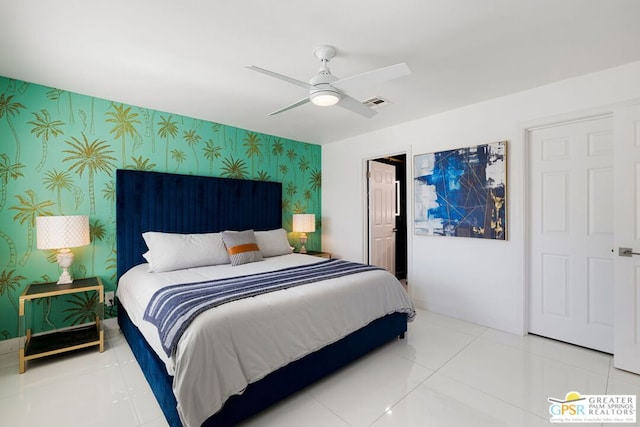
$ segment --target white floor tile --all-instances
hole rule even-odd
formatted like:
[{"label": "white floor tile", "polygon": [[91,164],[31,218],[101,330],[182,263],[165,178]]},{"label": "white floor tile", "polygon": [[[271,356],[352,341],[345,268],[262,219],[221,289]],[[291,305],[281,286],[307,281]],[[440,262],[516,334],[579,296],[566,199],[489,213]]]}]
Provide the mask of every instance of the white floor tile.
[{"label": "white floor tile", "polygon": [[498,398],[542,417],[547,417],[549,405],[547,401],[549,397],[563,398],[568,391],[577,391],[583,394],[605,394],[608,375],[601,375],[572,365],[500,344],[481,338],[471,344],[437,372]]},{"label": "white floor tile", "polygon": [[395,342],[375,352],[364,357],[333,375],[312,386],[308,390],[309,394],[347,422],[352,426],[368,426],[425,380],[433,371],[398,356],[392,350]]},{"label": "white floor tile", "polygon": [[105,341],[105,351],[100,353],[97,346],[76,351],[65,353],[44,358],[36,359],[26,362],[26,373],[22,377],[25,382],[25,387],[33,384],[37,385],[42,381],[50,381],[94,372],[113,365],[117,365],[117,360],[115,352],[110,348],[109,343]]},{"label": "white floor tile", "polygon": [[[609,371],[609,378],[615,380],[633,384],[640,388],[640,376],[629,372],[611,367]],[[640,393],[638,397],[640,398]]]},{"label": "white floor tile", "polygon": [[297,427],[301,426],[310,427],[349,427],[349,424],[314,399],[307,392],[301,392],[279,403],[246,421],[240,426],[244,427]]},{"label": "white floor tile", "polygon": [[164,416],[161,416],[149,422],[142,424],[142,427],[169,427],[169,426]]},{"label": "white floor tile", "polygon": [[133,403],[136,413],[138,419],[141,424],[145,424],[163,416],[162,411],[158,403],[137,362],[133,361],[134,362],[118,365],[125,384],[127,392]]},{"label": "white floor tile", "polygon": [[[610,369],[606,395],[636,395],[636,425],[640,425],[640,417],[637,412],[640,404],[640,375],[638,375],[624,371],[611,367]],[[602,427],[610,427],[627,425],[633,425],[631,424],[622,424],[618,423],[614,424],[607,423],[603,423]]]},{"label": "white floor tile", "polygon": [[0,354],[0,368],[10,367],[15,365],[15,366],[17,370],[18,363],[18,359],[16,351],[8,353]]},{"label": "white floor tile", "polygon": [[26,388],[1,400],[3,425],[38,426],[46,425],[55,426],[96,426],[135,425],[135,415],[133,405],[129,398],[121,373],[116,366],[75,376],[59,378],[49,381],[44,380],[36,387]]},{"label": "white floor tile", "polygon": [[612,356],[608,354],[553,340],[534,335],[519,336],[500,331],[488,329],[482,336],[482,338],[488,339],[517,349],[570,364],[603,375],[607,375],[612,361]]},{"label": "white floor tile", "polygon": [[440,326],[467,334],[478,336],[485,332],[489,328],[462,320],[449,317],[440,314],[418,309],[415,321],[409,324],[410,326],[416,322],[423,321],[430,325]]},{"label": "white floor tile", "polygon": [[436,426],[464,426],[484,427],[507,426],[534,427],[548,426],[548,421],[544,419],[440,374],[436,373],[429,378],[411,393],[374,423],[373,427],[413,427]]},{"label": "white floor tile", "polygon": [[[242,427],[284,427],[431,426],[548,426],[548,397],[562,397],[571,389],[586,394],[634,394],[640,397],[640,376],[613,368],[611,356],[534,336],[519,337],[419,309],[416,321],[410,324],[407,339],[395,341],[245,422]],[[26,374],[18,375],[17,354],[2,355],[0,362],[0,426],[72,426],[167,427],[167,423],[130,349],[115,322],[105,323],[105,352],[101,354],[94,349],[28,362]]]},{"label": "white floor tile", "polygon": [[392,348],[394,352],[405,358],[432,370],[437,370],[452,358],[466,346],[478,337],[477,336],[454,329],[442,325],[443,321],[436,324],[431,324],[426,316],[421,316],[421,319],[417,319],[409,325],[408,331],[404,340],[399,340]]},{"label": "white floor tile", "polygon": [[[637,412],[640,404],[640,375],[637,375],[622,371],[614,370],[618,372],[614,372],[609,378],[606,395],[636,395],[636,425],[640,425],[640,416]],[[631,425],[629,424],[623,424],[617,423],[615,424],[603,423],[603,427],[616,426],[620,426]]]},{"label": "white floor tile", "polygon": [[621,375],[609,377],[607,387],[606,394],[615,395],[636,395],[639,400],[638,403],[640,403],[640,376],[627,373],[628,377],[622,376]]}]

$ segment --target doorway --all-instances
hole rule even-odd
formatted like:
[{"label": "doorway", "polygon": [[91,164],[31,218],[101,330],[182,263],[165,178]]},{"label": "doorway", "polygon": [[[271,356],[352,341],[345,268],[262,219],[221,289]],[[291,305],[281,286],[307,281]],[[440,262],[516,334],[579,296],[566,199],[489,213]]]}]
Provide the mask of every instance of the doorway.
[{"label": "doorway", "polygon": [[[391,261],[380,261],[385,264],[380,266],[385,267],[393,263],[393,273],[399,280],[406,281],[407,277],[407,205],[406,154],[396,154],[373,159],[367,161],[367,223],[368,237],[367,248],[368,246],[367,262],[378,266],[376,258],[380,259],[380,255],[375,255],[378,249],[386,250],[391,249],[393,253]],[[393,234],[393,239],[386,239],[386,243],[392,241],[391,247],[383,245],[380,236],[376,236],[375,225],[384,216],[383,210],[387,209],[389,204],[383,196],[376,197],[373,186],[377,185],[373,182],[374,178],[370,172],[375,163],[390,166],[394,172],[393,199],[393,216],[391,227]],[[376,242],[381,242],[377,248]]]}]

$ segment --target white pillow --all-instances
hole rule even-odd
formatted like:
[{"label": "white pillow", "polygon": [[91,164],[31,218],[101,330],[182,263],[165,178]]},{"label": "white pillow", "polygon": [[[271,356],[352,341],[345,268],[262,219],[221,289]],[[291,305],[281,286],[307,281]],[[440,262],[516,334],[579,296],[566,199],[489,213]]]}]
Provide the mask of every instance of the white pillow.
[{"label": "white pillow", "polygon": [[269,257],[293,253],[287,237],[287,231],[281,227],[280,229],[276,229],[267,231],[256,231],[254,232],[257,243],[264,257]]},{"label": "white pillow", "polygon": [[201,266],[226,264],[231,262],[220,233],[185,234],[154,232],[146,232],[142,235],[149,249],[143,256],[148,261],[150,272],[163,272]]}]

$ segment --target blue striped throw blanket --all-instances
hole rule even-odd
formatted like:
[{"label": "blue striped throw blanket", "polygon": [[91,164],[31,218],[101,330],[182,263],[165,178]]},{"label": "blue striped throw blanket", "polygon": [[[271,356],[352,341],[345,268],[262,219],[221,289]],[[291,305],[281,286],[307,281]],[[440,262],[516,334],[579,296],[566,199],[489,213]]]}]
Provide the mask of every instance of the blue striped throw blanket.
[{"label": "blue striped throw blanket", "polygon": [[144,319],[154,324],[158,329],[162,346],[168,357],[175,352],[180,337],[197,315],[208,309],[233,301],[283,289],[371,270],[380,270],[379,267],[333,259],[313,264],[286,268],[269,272],[194,283],[172,285],[157,291],[152,297],[144,313]]}]

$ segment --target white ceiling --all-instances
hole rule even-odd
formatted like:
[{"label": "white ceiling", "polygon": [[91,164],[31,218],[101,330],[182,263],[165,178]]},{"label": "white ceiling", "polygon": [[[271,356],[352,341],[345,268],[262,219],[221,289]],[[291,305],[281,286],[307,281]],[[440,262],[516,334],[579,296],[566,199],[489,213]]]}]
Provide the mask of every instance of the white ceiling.
[{"label": "white ceiling", "polygon": [[[223,1],[187,0],[0,0],[0,75],[144,107],[189,116],[307,142],[326,143],[570,77],[640,60],[640,0],[327,0],[313,2],[297,0],[245,0]],[[254,64],[307,82],[320,68],[312,49],[321,44],[335,45],[338,55],[329,63],[334,76],[343,77],[405,61],[413,71],[410,76],[349,94],[361,100],[377,95],[392,101],[370,120],[338,107],[319,107],[309,104],[269,118],[266,114],[305,97],[306,90],[243,68]]]}]

